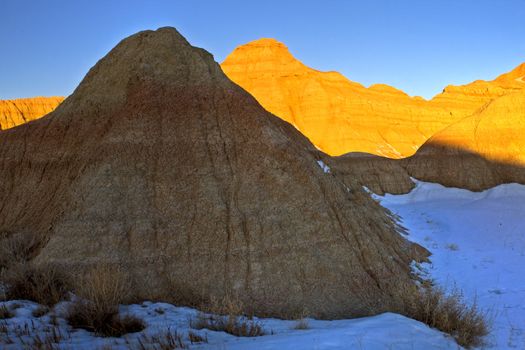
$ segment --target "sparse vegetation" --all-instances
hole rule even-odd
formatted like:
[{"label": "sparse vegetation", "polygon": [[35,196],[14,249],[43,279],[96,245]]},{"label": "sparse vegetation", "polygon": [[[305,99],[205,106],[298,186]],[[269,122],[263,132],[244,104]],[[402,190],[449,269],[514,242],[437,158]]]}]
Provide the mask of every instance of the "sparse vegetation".
[{"label": "sparse vegetation", "polygon": [[35,301],[40,304],[51,306],[64,299],[70,289],[70,280],[60,267],[53,265],[47,265],[37,266],[31,263],[20,263],[12,265],[2,273],[0,280],[5,287],[5,298],[9,300],[19,299]]},{"label": "sparse vegetation", "polygon": [[190,321],[190,326],[195,329],[207,329],[215,331],[222,331],[240,337],[253,337],[265,335],[262,325],[251,318],[242,314],[243,305],[239,298],[233,298],[230,296],[225,296],[222,300],[212,299],[205,309],[211,313],[209,314],[201,312],[195,318]]},{"label": "sparse vegetation", "polygon": [[43,242],[42,238],[30,233],[25,233],[11,234],[4,232],[0,234],[0,270],[7,269],[13,265],[28,262],[31,258],[35,256],[38,250]]},{"label": "sparse vegetation", "polygon": [[447,294],[443,289],[427,283],[424,287],[410,286],[406,286],[397,291],[397,299],[401,301],[400,305],[389,310],[406,316],[415,319],[441,331],[449,334],[454,337],[458,344],[467,348],[479,346],[483,344],[483,337],[489,333],[489,328],[488,315],[477,307],[476,301],[470,306],[464,301],[462,293],[456,289]]},{"label": "sparse vegetation", "polygon": [[310,328],[309,325],[308,320],[304,318],[300,318],[302,319],[297,320],[293,328],[293,329],[298,330],[305,330]]},{"label": "sparse vegetation", "polygon": [[32,316],[37,318],[41,317],[45,315],[50,311],[49,307],[48,307],[44,305],[40,305],[32,311]]},{"label": "sparse vegetation", "polygon": [[12,311],[8,309],[6,305],[1,305],[0,308],[0,320],[8,319],[14,317],[14,313]]},{"label": "sparse vegetation", "polygon": [[191,344],[200,343],[208,343],[208,341],[207,336],[203,337],[200,335],[192,331],[189,331],[188,333],[188,337],[191,343]]},{"label": "sparse vegetation", "polygon": [[208,329],[214,331],[222,331],[238,337],[253,337],[265,335],[264,331],[260,323],[249,319],[247,317],[234,315],[227,315],[225,316],[200,313],[197,318],[193,319],[190,326],[195,329]]},{"label": "sparse vegetation", "polygon": [[182,337],[177,331],[173,331],[168,327],[166,330],[155,335],[142,335],[138,339],[138,350],[165,350],[182,349],[186,349],[187,345],[183,341]]},{"label": "sparse vegetation", "polygon": [[118,267],[103,265],[95,268],[88,272],[82,280],[76,292],[79,297],[71,304],[68,312],[67,319],[70,325],[76,328],[82,328],[96,333],[102,336],[111,336],[117,337],[127,333],[138,332],[145,328],[143,321],[133,316],[120,316],[118,310],[119,304],[123,303],[129,296],[129,292],[131,287],[129,281]]}]

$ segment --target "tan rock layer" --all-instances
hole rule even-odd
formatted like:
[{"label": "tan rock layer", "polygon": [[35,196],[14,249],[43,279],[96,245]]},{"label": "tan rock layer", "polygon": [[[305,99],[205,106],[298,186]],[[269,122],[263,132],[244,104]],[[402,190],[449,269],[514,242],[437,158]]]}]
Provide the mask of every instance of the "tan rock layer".
[{"label": "tan rock layer", "polygon": [[0,130],[4,130],[39,118],[51,112],[63,101],[63,97],[36,97],[32,98],[23,98],[11,100],[0,100]]},{"label": "tan rock layer", "polygon": [[389,213],[372,200],[360,187],[347,187],[333,174],[324,172],[316,161],[321,157],[309,141],[290,125],[266,112],[251,96],[228,79],[206,51],[191,46],[171,27],[142,32],[124,40],[93,67],[73,94],[53,112],[44,118],[0,133],[0,230],[14,234],[27,231],[47,237],[47,243],[35,258],[37,263],[55,262],[65,264],[72,269],[95,263],[122,264],[137,283],[135,290],[141,298],[168,298],[186,303],[222,297],[227,293],[237,295],[250,310],[260,314],[284,316],[303,311],[318,317],[337,317],[367,314],[392,301],[388,291],[392,283],[411,283],[409,262],[425,257],[426,251],[403,239]]}]

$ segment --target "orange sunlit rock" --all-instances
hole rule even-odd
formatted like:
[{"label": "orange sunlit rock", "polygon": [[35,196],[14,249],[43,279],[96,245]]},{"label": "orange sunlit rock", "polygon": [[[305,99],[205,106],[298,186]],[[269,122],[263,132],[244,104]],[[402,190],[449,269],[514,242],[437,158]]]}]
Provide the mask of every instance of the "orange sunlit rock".
[{"label": "orange sunlit rock", "polygon": [[433,153],[443,153],[442,149],[444,144],[449,151],[455,149],[475,153],[490,161],[514,165],[525,166],[525,160],[525,106],[525,90],[518,91],[495,99],[472,115],[453,124],[436,134],[421,148],[422,152],[438,145],[439,149]]},{"label": "orange sunlit rock", "polygon": [[36,97],[34,98],[25,98],[10,100],[0,100],[0,130],[4,130],[30,121],[41,117],[51,112],[63,101],[63,97]]},{"label": "orange sunlit rock", "polygon": [[376,84],[367,88],[346,78],[337,72],[322,72],[309,68],[293,57],[285,45],[273,39],[260,39],[236,48],[221,65],[228,77],[252,94],[266,109],[297,127],[319,148],[331,155],[338,155],[350,152],[364,152],[394,158],[400,158],[412,155],[430,136],[449,125],[469,115],[481,106],[493,99],[525,86],[522,80],[524,66],[491,82],[479,81],[460,87],[450,86],[430,101],[417,97],[411,97],[399,90],[385,84]]}]

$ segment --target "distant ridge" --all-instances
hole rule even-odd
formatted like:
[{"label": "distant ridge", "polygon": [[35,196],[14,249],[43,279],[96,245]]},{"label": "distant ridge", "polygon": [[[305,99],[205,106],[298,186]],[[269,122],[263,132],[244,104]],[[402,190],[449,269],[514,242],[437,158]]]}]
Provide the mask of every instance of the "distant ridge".
[{"label": "distant ridge", "polygon": [[312,141],[317,147],[331,155],[339,155],[350,152],[363,152],[393,158],[403,158],[411,155],[428,139],[435,133],[453,123],[473,113],[479,108],[493,99],[525,87],[521,79],[525,64],[493,81],[479,81],[463,86],[448,86],[430,101],[417,97],[410,97],[400,90],[384,84],[375,84],[367,88],[360,84],[353,82],[336,72],[322,72],[309,68],[293,57],[285,45],[274,39],[260,39],[238,47],[229,55],[221,65],[226,74],[235,82],[252,94],[267,110],[292,123]]}]

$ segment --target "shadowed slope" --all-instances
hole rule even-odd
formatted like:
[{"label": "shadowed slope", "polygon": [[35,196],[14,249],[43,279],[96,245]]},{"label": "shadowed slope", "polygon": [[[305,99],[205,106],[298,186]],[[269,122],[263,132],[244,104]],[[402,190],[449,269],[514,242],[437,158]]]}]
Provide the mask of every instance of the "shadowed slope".
[{"label": "shadowed slope", "polygon": [[47,242],[36,258],[36,263],[61,262],[72,268],[103,262],[122,264],[137,282],[136,290],[141,298],[168,297],[179,302],[192,303],[227,294],[238,295],[253,312],[275,315],[288,315],[305,310],[318,317],[335,317],[371,313],[370,301],[379,308],[389,300],[388,290],[391,283],[409,282],[409,262],[423,256],[425,252],[401,238],[389,214],[358,187],[347,188],[330,173],[325,173],[317,163],[321,154],[293,127],[268,113],[247,93],[229,80],[206,51],[192,47],[173,27],[156,30],[141,32],[124,40],[93,67],[73,94],[52,113],[41,119],[0,133],[0,217],[0,230],[12,233],[27,231],[46,236]]}]

